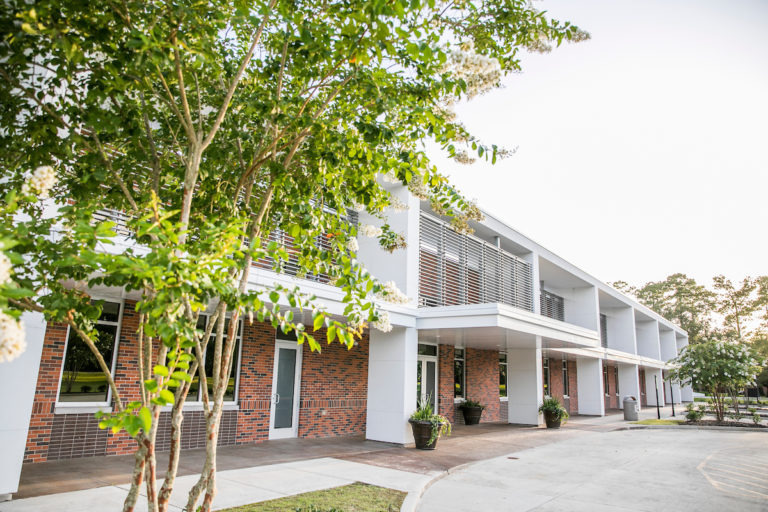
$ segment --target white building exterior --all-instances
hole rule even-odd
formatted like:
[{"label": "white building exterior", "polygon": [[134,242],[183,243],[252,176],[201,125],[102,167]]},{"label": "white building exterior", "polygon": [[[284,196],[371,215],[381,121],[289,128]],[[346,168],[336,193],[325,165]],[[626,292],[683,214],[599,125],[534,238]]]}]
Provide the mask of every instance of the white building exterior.
[{"label": "white building exterior", "polygon": [[[686,331],[590,275],[520,233],[489,213],[483,222],[473,223],[474,235],[460,235],[401,185],[386,185],[410,208],[390,215],[389,226],[405,235],[408,248],[390,253],[380,248],[376,239],[360,238],[359,259],[382,281],[392,280],[411,300],[409,305],[389,306],[392,332],[370,331],[365,389],[364,432],[368,439],[405,444],[413,442],[407,419],[414,409],[419,392],[432,395],[442,413],[455,415],[454,403],[469,397],[492,403],[487,420],[536,425],[543,423],[538,410],[546,391],[561,397],[573,414],[604,415],[607,409],[618,409],[627,395],[650,407],[658,403],[693,401],[691,387],[663,384],[669,361],[689,343]],[[0,477],[0,494],[16,493],[35,397],[46,327],[41,318],[27,318],[28,352],[18,360],[0,366],[0,388],[15,392],[3,394],[1,407],[7,413],[0,422],[0,443],[4,456]],[[297,283],[320,298],[332,313],[342,314],[341,292],[327,284],[307,281],[259,268],[252,273],[251,284]],[[123,302],[133,297],[121,290],[92,290],[95,297]],[[54,403],[52,415],[67,414],[77,407]],[[361,214],[360,223],[376,224],[377,220]],[[234,403],[248,398],[242,388]],[[92,414],[94,407],[83,407],[79,412]],[[492,367],[492,377],[483,376]]]}]

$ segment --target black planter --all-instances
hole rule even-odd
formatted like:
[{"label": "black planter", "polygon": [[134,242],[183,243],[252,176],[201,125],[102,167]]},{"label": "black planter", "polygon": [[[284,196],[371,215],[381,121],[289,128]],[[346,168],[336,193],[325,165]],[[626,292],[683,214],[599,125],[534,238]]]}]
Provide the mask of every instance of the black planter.
[{"label": "black planter", "polygon": [[479,423],[480,421],[483,409],[482,407],[461,407],[465,425],[474,425]]},{"label": "black planter", "polygon": [[408,420],[411,425],[416,448],[423,450],[435,450],[439,436],[431,443],[429,443],[432,433],[432,422],[427,421]]},{"label": "black planter", "polygon": [[561,419],[557,413],[551,412],[546,412],[545,410],[544,415],[545,422],[547,428],[560,428],[561,424]]}]

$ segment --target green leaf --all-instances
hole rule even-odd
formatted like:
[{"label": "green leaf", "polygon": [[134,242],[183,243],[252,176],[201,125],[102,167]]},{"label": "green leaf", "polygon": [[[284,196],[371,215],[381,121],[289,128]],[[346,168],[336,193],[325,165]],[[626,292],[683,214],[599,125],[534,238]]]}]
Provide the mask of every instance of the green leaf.
[{"label": "green leaf", "polygon": [[155,365],[153,369],[154,373],[161,376],[166,377],[170,376],[169,375],[169,371],[167,367],[163,365]]},{"label": "green leaf", "polygon": [[139,410],[138,417],[141,422],[141,427],[145,433],[149,433],[151,429],[152,421],[152,415],[150,410],[145,406]]},{"label": "green leaf", "polygon": [[173,404],[175,400],[174,394],[170,391],[166,389],[161,389],[158,396],[168,404]]}]

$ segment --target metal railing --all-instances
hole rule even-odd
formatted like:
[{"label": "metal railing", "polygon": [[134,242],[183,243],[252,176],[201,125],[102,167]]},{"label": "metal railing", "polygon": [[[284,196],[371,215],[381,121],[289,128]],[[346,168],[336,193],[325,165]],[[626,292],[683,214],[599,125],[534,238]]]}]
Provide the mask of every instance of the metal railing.
[{"label": "metal railing", "polygon": [[448,223],[422,212],[420,219],[419,307],[490,303],[503,303],[533,312],[533,293],[531,265],[520,258],[474,236],[461,234],[452,229]]},{"label": "metal railing", "polygon": [[542,289],[540,293],[540,309],[541,315],[557,320],[564,321],[564,301],[563,297]]},{"label": "metal railing", "polygon": [[604,314],[600,314],[600,333],[601,345],[604,349],[608,347],[608,339],[607,320],[607,316]]}]

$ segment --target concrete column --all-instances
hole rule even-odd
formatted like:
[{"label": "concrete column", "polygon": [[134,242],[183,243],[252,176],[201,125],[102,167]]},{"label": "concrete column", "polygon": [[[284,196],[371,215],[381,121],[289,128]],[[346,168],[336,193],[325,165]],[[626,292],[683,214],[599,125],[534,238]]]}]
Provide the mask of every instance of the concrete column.
[{"label": "concrete column", "polygon": [[543,400],[542,361],[541,348],[530,348],[520,349],[514,348],[507,350],[508,400],[508,422],[516,424],[539,425],[542,421],[538,409]]},{"label": "concrete column", "polygon": [[11,494],[17,492],[36,387],[46,326],[43,315],[39,313],[25,313],[22,317],[25,329],[27,346],[25,352],[11,362],[0,363],[0,389],[5,390],[0,395],[0,410],[4,411],[0,418],[0,447],[2,447],[2,463],[0,463],[0,500],[9,499]]},{"label": "concrete column", "polygon": [[395,328],[391,333],[383,333],[374,329],[370,331],[366,433],[366,439],[402,444],[412,443],[413,439],[411,430],[407,420],[416,407],[416,390],[418,340],[416,328]]},{"label": "concrete column", "polygon": [[578,410],[578,414],[589,415],[604,416],[605,412],[605,403],[602,368],[602,360],[590,358],[580,358],[576,360],[577,374]]},{"label": "concrete column", "polygon": [[619,407],[623,410],[623,401],[625,397],[632,396],[636,399],[639,406],[641,402],[639,373],[638,373],[638,365],[629,364],[617,363],[619,379],[620,394],[619,399]]},{"label": "concrete column", "polygon": [[[656,406],[656,395],[655,380],[657,380],[658,386],[659,405],[664,407],[665,403],[663,384],[663,378],[662,369],[646,368],[646,394],[648,406]],[[656,379],[653,379],[655,375]]]}]

